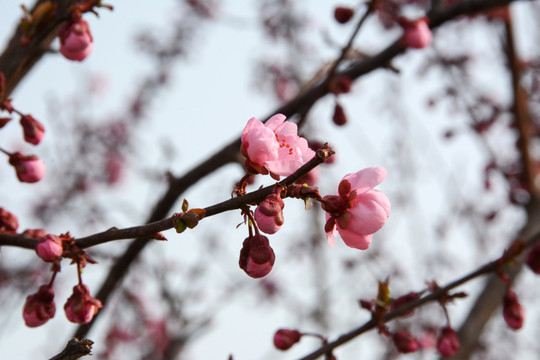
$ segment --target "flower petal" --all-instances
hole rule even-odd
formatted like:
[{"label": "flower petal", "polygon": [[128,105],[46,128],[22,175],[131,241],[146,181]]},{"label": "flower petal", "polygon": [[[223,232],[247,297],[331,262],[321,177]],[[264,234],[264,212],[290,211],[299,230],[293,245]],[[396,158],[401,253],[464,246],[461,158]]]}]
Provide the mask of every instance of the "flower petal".
[{"label": "flower petal", "polygon": [[370,190],[382,182],[386,178],[387,174],[386,168],[378,167],[370,167],[354,173],[347,174],[342,181],[346,180],[350,182],[352,190],[356,190],[357,194],[360,194]]},{"label": "flower petal", "polygon": [[275,114],[264,124],[265,126],[273,131],[275,131],[278,127],[280,125],[285,121],[286,117],[285,115],[281,114]]},{"label": "flower petal", "polygon": [[372,234],[366,235],[359,234],[345,229],[338,228],[339,233],[346,245],[352,248],[361,249],[359,250],[364,250],[368,249],[371,243],[372,239]]},{"label": "flower petal", "polygon": [[389,201],[385,194],[380,191],[372,190],[356,196],[349,212],[352,215],[348,223],[347,230],[359,234],[365,235],[372,234],[379,230],[385,223],[390,213],[391,206]]}]

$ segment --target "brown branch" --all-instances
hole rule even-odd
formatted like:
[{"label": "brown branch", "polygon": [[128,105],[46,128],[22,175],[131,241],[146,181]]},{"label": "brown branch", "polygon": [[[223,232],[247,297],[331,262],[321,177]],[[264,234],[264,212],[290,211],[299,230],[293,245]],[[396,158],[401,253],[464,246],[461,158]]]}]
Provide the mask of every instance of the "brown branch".
[{"label": "brown branch", "polygon": [[[511,16],[505,25],[506,51],[509,69],[511,74],[514,99],[513,109],[514,121],[519,134],[519,145],[521,160],[523,167],[523,181],[527,184],[531,197],[527,210],[528,221],[521,231],[521,237],[525,237],[540,230],[540,190],[536,185],[537,165],[530,153],[531,144],[534,128],[528,110],[528,96],[520,83],[521,77],[513,34]],[[486,283],[461,327],[458,334],[462,345],[460,351],[451,359],[456,360],[464,360],[470,358],[480,343],[480,337],[486,324],[500,305],[500,299],[507,288],[498,280],[496,276],[492,276]],[[508,271],[508,276],[512,281],[517,277],[522,268],[525,257],[521,256],[517,261],[517,265]]]},{"label": "brown branch", "polygon": [[73,338],[67,343],[65,348],[60,353],[53,357],[48,360],[75,360],[87,355],[91,355],[92,346],[94,341],[87,339],[80,340],[76,338]]},{"label": "brown branch", "polygon": [[[227,164],[237,161],[239,155],[240,139],[237,138],[204,161],[183,176],[172,181],[167,191],[158,202],[148,221],[152,222],[165,218],[180,195],[191,186],[207,175]],[[105,304],[111,294],[126,274],[128,268],[150,240],[144,239],[135,239],[111,268],[96,297]],[[505,5],[517,0],[474,0],[469,2],[460,2],[441,9],[434,10],[428,14],[431,28],[435,28],[450,20],[463,15],[471,14],[499,6]],[[386,66],[393,58],[405,50],[397,41],[380,53],[370,58],[351,64],[349,68],[335,74],[347,76],[353,80],[374,70]],[[323,82],[301,94],[291,101],[272,112],[266,119],[277,113],[281,113],[289,117],[306,108],[306,104],[313,104],[319,99],[328,94],[328,86]],[[74,336],[82,337],[86,335],[99,316],[95,316],[92,322],[79,326]]]},{"label": "brown branch", "polygon": [[[0,56],[0,72],[3,72],[6,78],[6,84],[4,98],[0,98],[0,102],[8,97],[22,79],[41,58],[44,54],[50,50],[50,45],[57,35],[63,23],[69,19],[69,8],[78,0],[58,0],[50,2],[57,4],[53,18],[41,29],[35,34],[29,44],[23,47],[20,43],[23,34],[21,26],[17,26],[15,32],[3,53]],[[39,0],[35,4],[31,12],[41,4],[45,3],[48,0]],[[21,18],[24,13],[21,10]]]},{"label": "brown branch", "polygon": [[[178,220],[174,215],[165,219],[143,225],[120,229],[114,228],[85,237],[79,238],[75,240],[77,246],[82,249],[112,241],[126,239],[149,237],[159,232],[174,228]],[[215,205],[204,208],[205,212],[205,218],[219,214],[231,210],[239,209],[245,205],[259,202],[262,200],[274,190],[276,185],[272,185],[241,196],[232,198]],[[309,161],[292,174],[278,183],[281,186],[287,186],[292,184],[313,169],[328,159],[334,152],[326,145],[317,151],[315,156]],[[23,248],[34,249],[38,240],[21,235],[4,234],[0,234],[0,246],[14,246]]]},{"label": "brown branch", "polygon": [[[384,324],[412,310],[420,307],[428,303],[438,300],[448,295],[449,291],[474,279],[484,275],[496,272],[500,265],[500,257],[453,281],[431,293],[385,314],[383,318]],[[344,334],[335,340],[321,347],[315,351],[299,359],[300,360],[314,360],[366,332],[377,328],[377,324],[373,319],[368,321],[363,325]],[[537,232],[526,241],[525,249],[529,249],[536,244],[540,242],[540,232]],[[505,273],[511,273],[515,267],[504,266]],[[502,299],[502,294],[493,301],[500,303]],[[504,283],[498,278],[495,279],[501,284]],[[423,290],[417,293],[425,292]],[[522,255],[526,254],[525,250]]]}]

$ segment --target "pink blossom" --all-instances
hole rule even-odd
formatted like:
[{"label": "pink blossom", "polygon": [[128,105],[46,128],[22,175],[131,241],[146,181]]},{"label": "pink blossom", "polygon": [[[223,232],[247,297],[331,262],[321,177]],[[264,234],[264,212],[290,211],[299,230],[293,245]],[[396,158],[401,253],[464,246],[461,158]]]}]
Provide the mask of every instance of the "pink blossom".
[{"label": "pink blossom", "polygon": [[0,233],[15,233],[18,227],[18,218],[13,214],[9,212],[2,208],[0,208]]},{"label": "pink blossom", "polygon": [[455,355],[459,351],[460,347],[460,342],[456,331],[450,327],[446,327],[441,329],[441,333],[437,341],[437,349],[442,356],[449,357]]},{"label": "pink blossom", "polygon": [[273,250],[269,244],[268,238],[257,233],[255,236],[251,236],[245,239],[240,253],[239,266],[250,276],[254,278],[258,278],[266,276],[272,269],[275,259],[275,255]]},{"label": "pink blossom", "polygon": [[296,330],[283,329],[279,329],[274,335],[273,341],[276,348],[284,351],[289,349],[295,344],[300,341],[303,334]]},{"label": "pink blossom", "polygon": [[36,327],[44,324],[50,319],[54,317],[55,313],[54,292],[53,288],[48,285],[41,285],[37,293],[27,296],[23,311],[23,317],[26,325],[30,327]]},{"label": "pink blossom", "polygon": [[246,166],[250,172],[266,174],[269,172],[276,177],[290,175],[313,157],[316,153],[308,147],[307,141],[303,138],[297,135],[297,125],[290,122],[285,122],[286,117],[280,113],[273,116],[264,124],[254,118],[249,120],[242,134],[241,139],[242,142],[241,149],[242,154],[247,157]]},{"label": "pink blossom", "polygon": [[508,290],[505,295],[503,299],[503,316],[505,321],[509,327],[515,330],[519,329],[523,326],[525,315],[525,310],[519,302],[517,295],[512,291]]},{"label": "pink blossom", "polygon": [[33,183],[37,182],[43,178],[45,174],[45,165],[43,161],[34,155],[30,155],[26,156],[18,152],[17,152],[10,155],[9,162],[15,169],[18,179],[22,182]]},{"label": "pink blossom", "polygon": [[390,214],[391,205],[385,194],[373,188],[382,182],[387,175],[387,171],[381,167],[370,167],[355,173],[348,174],[341,181],[338,188],[338,195],[330,195],[323,198],[322,206],[326,213],[327,220],[325,228],[330,245],[334,246],[334,237],[338,231],[347,246],[363,250],[367,249],[371,242],[373,233],[381,229]]},{"label": "pink blossom", "polygon": [[401,353],[409,353],[417,351],[419,347],[419,344],[416,338],[409,332],[404,330],[400,330],[393,334],[392,339],[397,350]]},{"label": "pink blossom", "polygon": [[20,123],[23,128],[24,139],[25,141],[34,145],[38,145],[44,137],[44,126],[30,115],[22,115],[20,121]]},{"label": "pink blossom", "polygon": [[284,219],[282,210],[284,206],[284,202],[279,195],[274,193],[267,196],[259,205],[254,212],[254,216],[258,226],[261,231],[267,234],[274,234],[280,229],[284,222]]},{"label": "pink blossom", "polygon": [[102,306],[101,301],[91,297],[88,287],[82,283],[73,288],[73,292],[72,294],[64,306],[65,313],[69,321],[81,324],[85,324],[91,321],[94,316]]},{"label": "pink blossom", "polygon": [[61,256],[63,251],[62,240],[57,236],[51,234],[47,234],[39,240],[36,246],[36,252],[39,257],[45,261],[49,262],[54,260]]},{"label": "pink blossom", "polygon": [[432,33],[428,25],[428,19],[424,17],[414,21],[406,20],[402,20],[401,24],[404,30],[404,33],[400,41],[402,45],[407,47],[419,49],[424,48],[430,45],[432,40]]},{"label": "pink blossom", "polygon": [[66,58],[70,60],[81,61],[85,59],[93,51],[93,39],[89,29],[88,23],[85,20],[81,19],[76,22],[70,22],[66,23],[59,33],[60,40],[61,44],[60,49],[61,54]]}]

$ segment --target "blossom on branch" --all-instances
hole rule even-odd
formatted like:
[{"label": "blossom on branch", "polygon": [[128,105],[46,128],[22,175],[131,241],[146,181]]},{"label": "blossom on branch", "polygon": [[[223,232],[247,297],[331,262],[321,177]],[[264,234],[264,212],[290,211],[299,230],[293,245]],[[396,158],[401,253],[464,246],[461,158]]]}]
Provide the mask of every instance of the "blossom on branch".
[{"label": "blossom on branch", "polygon": [[441,333],[437,341],[437,349],[442,356],[449,357],[455,355],[459,351],[460,347],[460,342],[456,331],[450,327],[445,327],[441,329]]},{"label": "blossom on branch", "polygon": [[45,261],[49,262],[54,260],[58,258],[62,255],[63,250],[62,241],[59,237],[51,234],[47,234],[39,240],[36,246],[36,252],[39,257]]},{"label": "blossom on branch", "polygon": [[509,327],[515,330],[519,329],[523,326],[525,315],[525,310],[519,302],[517,295],[512,291],[508,290],[505,295],[503,299],[503,316],[505,321]]},{"label": "blossom on branch", "polygon": [[275,255],[273,250],[270,246],[268,238],[257,233],[256,235],[250,236],[244,240],[240,254],[239,265],[250,277],[259,278],[266,276],[272,269],[275,261]]},{"label": "blossom on branch", "polygon": [[15,233],[18,227],[18,218],[13,214],[9,212],[2,208],[0,208],[0,233]]},{"label": "blossom on branch", "polygon": [[432,33],[428,25],[428,19],[424,17],[413,21],[405,19],[401,19],[400,23],[403,28],[404,32],[400,41],[401,45],[408,47],[417,49],[421,49],[426,47],[430,45],[432,41]]},{"label": "blossom on branch", "polygon": [[70,22],[66,23],[59,33],[60,43],[61,41],[60,52],[66,59],[77,61],[82,61],[88,56],[89,56],[93,49],[93,40],[87,21],[80,19],[76,22]]},{"label": "blossom on branch", "polygon": [[91,321],[94,316],[102,306],[101,301],[90,296],[90,292],[87,286],[81,283],[74,287],[72,294],[64,306],[65,313],[69,321],[81,324],[85,324]]},{"label": "blossom on branch", "polygon": [[255,118],[251,118],[248,122],[241,136],[241,152],[246,158],[246,166],[248,170],[253,173],[270,174],[275,178],[279,179],[279,176],[286,176],[290,175],[312,158],[315,156],[315,152],[309,148],[307,141],[303,138],[297,135],[297,125],[290,122],[285,122],[286,117],[280,113],[273,116],[264,124]]},{"label": "blossom on branch", "polygon": [[54,301],[54,290],[49,284],[40,286],[38,292],[27,297],[23,310],[23,316],[25,323],[28,327],[36,327],[44,324],[50,319],[54,317],[56,308]]},{"label": "blossom on branch", "polygon": [[327,212],[325,230],[331,247],[335,244],[334,237],[338,231],[347,246],[363,250],[369,248],[374,233],[382,228],[390,214],[391,207],[390,202],[384,193],[373,188],[382,182],[387,175],[387,171],[381,167],[370,167],[355,173],[348,174],[341,181],[338,188],[338,195],[329,195],[324,197],[321,203],[323,208]]},{"label": "blossom on branch", "polygon": [[419,344],[415,336],[408,332],[409,331],[401,330],[393,334],[392,339],[397,350],[401,353],[409,353],[417,351],[419,347]]},{"label": "blossom on branch", "polygon": [[24,139],[25,141],[34,145],[38,145],[44,137],[44,127],[39,121],[35,119],[30,115],[22,115],[20,121],[20,123],[23,128]]},{"label": "blossom on branch", "polygon": [[15,168],[16,174],[20,182],[34,183],[40,181],[44,177],[45,173],[45,165],[43,161],[34,155],[30,155],[26,156],[18,152],[17,152],[10,155],[9,159],[9,163]]},{"label": "blossom on branch", "polygon": [[300,341],[301,337],[302,337],[302,333],[296,330],[283,329],[279,329],[274,335],[273,341],[276,348],[283,351],[290,349],[293,345]]},{"label": "blossom on branch", "polygon": [[261,231],[267,234],[274,234],[280,229],[284,222],[283,214],[284,202],[278,194],[272,193],[266,197],[263,201],[260,202],[254,213],[254,216],[258,226]]}]

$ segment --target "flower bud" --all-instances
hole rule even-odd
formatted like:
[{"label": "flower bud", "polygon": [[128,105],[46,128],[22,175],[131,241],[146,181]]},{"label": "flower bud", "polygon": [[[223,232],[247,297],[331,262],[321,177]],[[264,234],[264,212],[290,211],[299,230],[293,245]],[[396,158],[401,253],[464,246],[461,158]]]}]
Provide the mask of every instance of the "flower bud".
[{"label": "flower bud", "polygon": [[10,155],[9,162],[15,169],[17,177],[22,182],[33,183],[37,182],[43,178],[45,174],[45,165],[41,159],[34,155],[30,155],[26,156],[18,152],[17,152]]},{"label": "flower bud", "polygon": [[[402,307],[413,301],[417,300],[419,297],[417,293],[415,292],[411,292],[407,294],[399,297],[398,298],[393,300],[390,307],[391,311],[393,311]],[[414,309],[412,309],[408,311],[401,315],[403,317],[407,317],[412,315],[414,311]]]},{"label": "flower bud", "polygon": [[540,244],[537,244],[530,250],[527,256],[526,263],[529,268],[536,274],[540,274]]},{"label": "flower bud", "polygon": [[38,145],[44,137],[44,126],[30,115],[21,115],[20,123],[23,128],[24,139],[25,141],[34,145]]},{"label": "flower bud", "polygon": [[284,202],[278,194],[273,193],[268,195],[264,200],[260,202],[254,213],[254,216],[258,226],[261,231],[267,234],[274,234],[280,229],[284,222],[284,219],[282,210],[284,206]]},{"label": "flower bud", "polygon": [[44,324],[50,319],[54,317],[55,313],[54,292],[53,288],[48,285],[41,285],[37,293],[27,296],[23,311],[23,316],[25,323],[28,327],[36,327]]},{"label": "flower bud", "polygon": [[400,41],[402,45],[408,47],[412,48],[419,49],[426,47],[430,45],[432,40],[432,33],[428,25],[428,19],[424,17],[413,21],[402,19],[401,24],[404,30],[404,33]]},{"label": "flower bud", "polygon": [[334,94],[337,95],[350,92],[352,87],[353,81],[350,77],[342,75],[341,75],[333,77],[330,81],[329,86],[330,91]]},{"label": "flower bud", "polygon": [[336,103],[332,119],[335,124],[339,126],[344,126],[347,122],[347,117],[343,108],[340,104]]},{"label": "flower bud", "polygon": [[93,39],[89,29],[88,23],[85,20],[81,19],[76,22],[69,22],[59,31],[59,36],[61,44],[60,49],[60,53],[66,58],[70,60],[81,61],[85,59],[93,51]]},{"label": "flower bud", "polygon": [[392,338],[395,346],[399,353],[409,353],[414,352],[418,350],[419,346],[417,339],[410,333],[401,329],[400,331],[394,333]]},{"label": "flower bud", "polygon": [[23,235],[31,238],[38,239],[39,239],[46,236],[47,234],[47,232],[43,229],[26,229],[23,233]]},{"label": "flower bud", "polygon": [[334,16],[337,22],[341,24],[344,24],[348,22],[354,15],[354,10],[350,8],[346,7],[336,7],[335,11],[334,12]]},{"label": "flower bud", "polygon": [[94,316],[102,306],[101,301],[91,297],[88,287],[82,283],[73,288],[73,292],[72,294],[64,306],[65,313],[69,321],[81,324],[85,324],[91,321]]},{"label": "flower bud", "polygon": [[283,329],[279,329],[275,334],[273,339],[274,345],[277,349],[285,351],[291,348],[295,344],[300,341],[303,334],[296,330]]},{"label": "flower bud", "polygon": [[62,240],[57,236],[51,234],[47,234],[39,240],[36,246],[36,251],[37,255],[45,261],[49,262],[54,260],[61,256],[63,251]]},{"label": "flower bud", "polygon": [[13,214],[7,211],[2,208],[0,208],[0,233],[15,233],[18,227],[18,218]]},{"label": "flower bud", "polygon": [[437,348],[440,354],[443,356],[449,357],[455,355],[459,351],[460,347],[460,342],[456,331],[450,327],[445,327],[441,329],[441,333],[437,341]]},{"label": "flower bud", "polygon": [[239,266],[250,276],[254,278],[260,278],[266,276],[271,270],[275,261],[275,255],[273,249],[270,247],[268,238],[262,235],[258,234],[254,236],[246,238],[243,243],[243,246],[240,253]]},{"label": "flower bud", "polygon": [[503,299],[503,315],[504,319],[509,327],[515,330],[520,329],[523,325],[525,315],[525,311],[519,302],[517,295],[512,291],[508,290],[505,295]]}]

